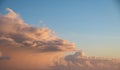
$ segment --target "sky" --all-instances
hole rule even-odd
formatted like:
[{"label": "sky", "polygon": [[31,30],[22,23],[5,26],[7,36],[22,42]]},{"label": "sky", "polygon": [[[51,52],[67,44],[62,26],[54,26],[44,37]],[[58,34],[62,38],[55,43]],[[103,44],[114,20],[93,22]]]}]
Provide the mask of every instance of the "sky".
[{"label": "sky", "polygon": [[26,1],[21,0],[17,1],[15,0],[9,1],[11,0],[1,0],[0,3],[0,70],[120,70],[120,57],[119,52],[120,54],[120,47],[119,49],[120,43],[120,35],[119,30],[120,32],[119,24],[120,20],[120,0],[98,0],[100,1],[94,0],[40,0],[36,1],[30,0],[24,0]]},{"label": "sky", "polygon": [[74,42],[76,44],[77,48],[84,50],[87,54],[89,56],[95,56],[114,57],[120,57],[120,55],[117,53],[120,53],[120,42],[120,23],[120,13],[119,8],[115,0],[34,0],[36,1],[30,0],[18,0],[20,1],[12,0],[1,0],[0,3],[1,4],[0,9],[0,13],[4,14],[7,13],[5,9],[8,8],[10,8],[19,14],[25,22],[31,25],[38,27],[46,26],[56,32],[57,36],[58,36],[61,38],[69,40],[70,42]]}]

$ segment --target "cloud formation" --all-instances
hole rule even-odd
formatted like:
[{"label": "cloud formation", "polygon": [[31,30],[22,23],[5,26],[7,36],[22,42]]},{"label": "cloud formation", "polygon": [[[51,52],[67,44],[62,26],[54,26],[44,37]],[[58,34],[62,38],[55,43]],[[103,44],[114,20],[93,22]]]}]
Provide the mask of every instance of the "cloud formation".
[{"label": "cloud formation", "polygon": [[27,47],[38,48],[39,50],[44,52],[45,51],[71,51],[75,50],[75,46],[74,44],[67,41],[56,36],[54,32],[46,27],[40,28],[34,27],[27,24],[22,20],[18,14],[17,14],[12,10],[8,8],[6,9],[10,12],[9,13],[5,15],[1,15],[0,18],[0,45],[8,46],[21,47]]},{"label": "cloud formation", "polygon": [[[44,70],[44,68],[46,69],[47,67],[53,63],[55,57],[59,58],[60,57],[63,55],[63,52],[72,51],[76,50],[75,45],[74,43],[69,42],[66,40],[60,38],[55,35],[55,32],[54,32],[46,27],[42,27],[42,28],[35,27],[25,23],[20,17],[19,15],[12,10],[8,8],[7,7],[8,13],[4,15],[0,15],[0,51],[5,55],[4,57],[1,53],[0,58],[0,70]],[[5,60],[6,58],[8,59],[7,55],[8,56],[11,58],[9,60]]]},{"label": "cloud formation", "polygon": [[75,54],[66,56],[63,58],[59,59],[59,61],[57,60],[54,64],[54,66],[52,66],[52,70],[120,70],[120,60],[118,59],[119,60],[115,59],[111,59],[100,57],[90,57],[86,56],[86,54],[82,51],[77,51]]},{"label": "cloud formation", "polygon": [[[82,51],[77,51],[75,47],[75,44],[67,41],[68,40],[61,39],[54,34],[56,33],[46,27],[38,28],[39,27],[34,27],[25,23],[20,17],[19,15],[12,10],[8,8],[6,9],[10,12],[8,14],[4,15],[0,15],[0,70],[120,70],[120,60],[114,59],[103,58],[97,57],[89,57]],[[67,51],[74,51],[75,53],[76,54],[65,55],[66,50]]]}]

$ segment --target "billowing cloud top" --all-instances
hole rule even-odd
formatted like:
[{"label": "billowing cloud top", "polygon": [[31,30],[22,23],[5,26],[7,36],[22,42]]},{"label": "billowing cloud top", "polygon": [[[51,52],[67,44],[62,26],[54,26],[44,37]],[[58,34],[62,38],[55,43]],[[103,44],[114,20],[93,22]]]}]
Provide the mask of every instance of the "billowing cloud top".
[{"label": "billowing cloud top", "polygon": [[75,54],[66,56],[65,57],[60,59],[56,61],[55,62],[53,67],[52,65],[52,70],[120,70],[120,60],[118,59],[105,58],[101,57],[87,57],[87,55],[82,51],[77,51]]},{"label": "billowing cloud top", "polygon": [[58,38],[55,34],[56,33],[52,31],[46,27],[40,28],[34,27],[27,24],[20,18],[18,14],[17,14],[12,10],[8,8],[6,9],[10,12],[9,13],[5,15],[1,15],[0,18],[0,45],[3,46],[8,46],[21,47],[25,47],[38,48],[39,50],[44,52],[45,51],[71,51],[75,50],[75,46],[74,44],[62,39]]}]

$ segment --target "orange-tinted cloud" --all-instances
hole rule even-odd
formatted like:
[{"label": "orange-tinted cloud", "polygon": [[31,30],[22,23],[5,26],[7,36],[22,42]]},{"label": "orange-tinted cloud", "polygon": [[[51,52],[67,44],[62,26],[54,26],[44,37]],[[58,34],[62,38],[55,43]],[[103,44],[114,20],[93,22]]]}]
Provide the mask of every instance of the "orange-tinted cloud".
[{"label": "orange-tinted cloud", "polygon": [[55,58],[57,58],[57,59],[63,55],[63,52],[69,51],[73,51],[76,50],[75,45],[73,43],[69,42],[66,40],[60,38],[55,35],[55,32],[54,32],[46,27],[39,28],[35,27],[32,26],[27,24],[22,20],[18,14],[17,14],[12,10],[8,8],[6,9],[10,12],[8,14],[4,15],[0,15],[0,51],[3,53],[0,56],[0,70],[38,70],[42,69],[42,70],[47,68],[53,64]]},{"label": "orange-tinted cloud", "polygon": [[73,43],[66,41],[68,40],[61,39],[55,35],[55,33],[51,30],[46,27],[40,28],[34,27],[27,24],[20,18],[20,16],[10,9],[8,8],[6,9],[10,12],[8,14],[4,15],[0,15],[0,55],[0,70],[120,70],[120,64],[119,60],[114,59],[109,59],[94,57],[89,57],[82,51],[78,51],[74,54],[72,55],[68,55],[64,56],[65,53],[63,52],[70,51],[76,51],[75,45]]},{"label": "orange-tinted cloud", "polygon": [[56,36],[54,32],[46,27],[40,28],[34,27],[27,24],[20,18],[18,14],[17,14],[13,11],[11,9],[7,8],[7,9],[9,12],[8,14],[0,16],[0,44],[4,45],[5,46],[23,47],[29,47],[38,48],[39,50],[44,52],[45,50],[45,52],[48,51],[71,51],[75,50],[75,46],[74,44],[67,41]]},{"label": "orange-tinted cloud", "polygon": [[50,70],[119,70],[120,68],[120,60],[118,59],[119,60],[115,59],[111,59],[100,57],[89,57],[82,51],[77,51],[75,54],[71,55],[65,56],[65,58],[58,59],[60,60],[58,62],[57,60],[51,68],[53,68]]}]

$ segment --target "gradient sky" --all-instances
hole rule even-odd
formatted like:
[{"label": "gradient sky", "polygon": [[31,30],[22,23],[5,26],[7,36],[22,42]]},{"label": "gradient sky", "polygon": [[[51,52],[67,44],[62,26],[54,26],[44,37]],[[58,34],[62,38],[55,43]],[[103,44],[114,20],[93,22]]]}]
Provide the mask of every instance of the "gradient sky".
[{"label": "gradient sky", "polygon": [[32,0],[1,0],[0,3],[0,13],[6,13],[6,8],[10,8],[12,9],[19,14],[24,19],[26,23],[39,27],[45,25],[49,28],[56,32],[59,37],[66,39],[72,42],[76,43],[77,47],[83,50],[90,56],[96,56],[115,57],[120,57],[119,52],[120,54],[120,13],[119,8],[115,0],[34,0],[36,1]]}]

